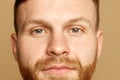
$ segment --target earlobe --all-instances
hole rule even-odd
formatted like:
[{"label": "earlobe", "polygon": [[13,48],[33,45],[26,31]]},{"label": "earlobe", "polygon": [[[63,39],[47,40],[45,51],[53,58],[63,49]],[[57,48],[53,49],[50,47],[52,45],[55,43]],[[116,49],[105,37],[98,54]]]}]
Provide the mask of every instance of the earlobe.
[{"label": "earlobe", "polygon": [[103,39],[103,32],[99,30],[98,29],[97,34],[98,46],[97,58],[99,58],[102,52]]},{"label": "earlobe", "polygon": [[13,33],[11,36],[11,45],[13,54],[16,60],[18,60],[18,59],[17,46],[17,37],[16,33]]}]

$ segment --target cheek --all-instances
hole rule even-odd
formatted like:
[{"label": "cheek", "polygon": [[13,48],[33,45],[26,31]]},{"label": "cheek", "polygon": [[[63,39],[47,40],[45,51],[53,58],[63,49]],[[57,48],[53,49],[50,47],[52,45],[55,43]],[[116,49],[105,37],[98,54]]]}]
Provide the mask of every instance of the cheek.
[{"label": "cheek", "polygon": [[86,38],[83,38],[85,39],[81,39],[73,41],[72,42],[71,46],[70,44],[71,50],[72,52],[75,57],[80,61],[83,66],[89,65],[89,64],[93,63],[93,62],[95,59],[97,52],[96,54],[97,50],[97,46],[96,41],[94,38],[88,38],[90,39]]},{"label": "cheek", "polygon": [[27,66],[28,67],[29,66],[33,67],[37,60],[41,59],[42,58],[43,58],[45,52],[46,42],[45,41],[41,41],[37,39],[22,38],[21,38],[18,43],[18,48],[19,58],[22,64],[26,67]]}]

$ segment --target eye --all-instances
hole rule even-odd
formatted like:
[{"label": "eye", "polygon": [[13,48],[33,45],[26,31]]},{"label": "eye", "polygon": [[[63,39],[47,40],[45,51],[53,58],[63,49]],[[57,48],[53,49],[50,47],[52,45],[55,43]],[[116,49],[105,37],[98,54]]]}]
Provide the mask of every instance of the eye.
[{"label": "eye", "polygon": [[82,30],[79,28],[72,28],[71,31],[73,33],[78,33]]},{"label": "eye", "polygon": [[84,32],[84,30],[80,27],[74,27],[70,29],[70,33],[74,34],[78,34]]},{"label": "eye", "polygon": [[70,35],[74,36],[78,36],[84,33],[85,30],[83,29],[85,28],[80,25],[71,25],[68,32],[69,32]]},{"label": "eye", "polygon": [[40,33],[41,34],[45,32],[43,29],[37,29],[33,30],[34,33],[39,34]]},{"label": "eye", "polygon": [[39,29],[33,29],[31,33],[32,36],[39,37],[45,36],[47,33],[45,29],[41,29],[37,28]]}]

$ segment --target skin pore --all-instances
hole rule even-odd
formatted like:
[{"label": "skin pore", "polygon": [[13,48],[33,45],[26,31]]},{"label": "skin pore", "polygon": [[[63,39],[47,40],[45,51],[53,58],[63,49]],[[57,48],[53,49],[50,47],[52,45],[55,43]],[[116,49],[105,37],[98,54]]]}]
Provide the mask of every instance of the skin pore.
[{"label": "skin pore", "polygon": [[16,22],[18,30],[18,34],[13,33],[12,36],[12,50],[14,54],[15,58],[18,62],[19,67],[24,80],[90,80],[93,74],[95,67],[97,59],[100,55],[101,54],[102,40],[102,31],[98,30],[96,32],[95,24],[96,26],[96,11],[94,3],[90,0],[28,0],[20,5],[18,8]]}]

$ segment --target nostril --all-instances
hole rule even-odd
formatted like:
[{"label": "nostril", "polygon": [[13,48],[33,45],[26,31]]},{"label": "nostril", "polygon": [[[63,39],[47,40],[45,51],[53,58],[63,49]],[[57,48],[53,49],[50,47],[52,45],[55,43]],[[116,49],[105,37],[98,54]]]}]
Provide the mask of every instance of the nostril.
[{"label": "nostril", "polygon": [[64,55],[68,55],[68,51],[58,52],[53,51],[49,51],[48,54],[48,55],[53,56],[59,56]]},{"label": "nostril", "polygon": [[63,53],[64,55],[70,53],[68,51],[64,51]]},{"label": "nostril", "polygon": [[59,55],[55,53],[57,52],[50,51],[49,54],[52,55]]}]

